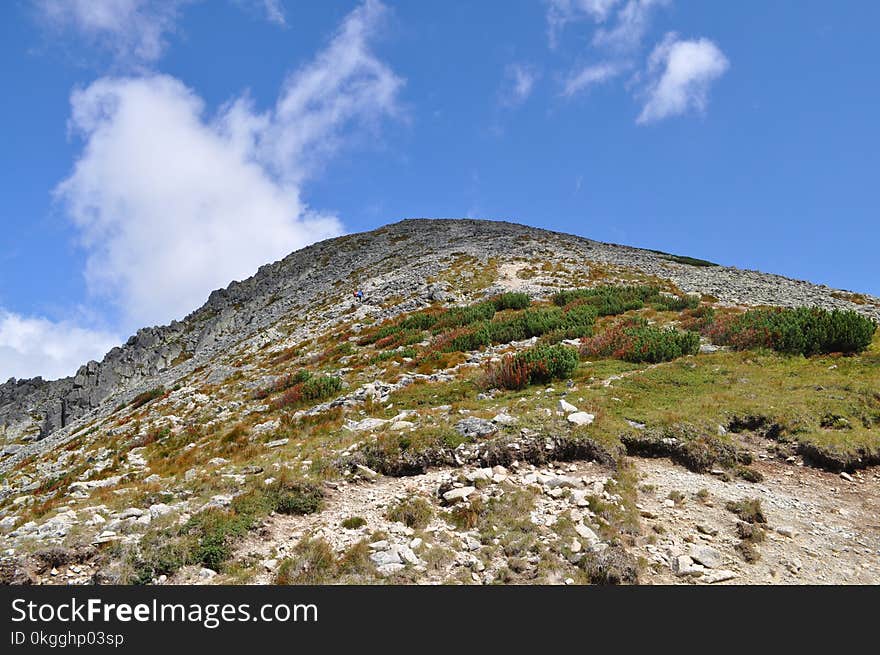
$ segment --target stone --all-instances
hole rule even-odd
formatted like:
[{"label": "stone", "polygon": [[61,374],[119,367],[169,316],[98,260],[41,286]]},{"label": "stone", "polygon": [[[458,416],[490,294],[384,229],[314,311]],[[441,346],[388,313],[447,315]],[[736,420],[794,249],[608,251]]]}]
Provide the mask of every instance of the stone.
[{"label": "stone", "polygon": [[500,425],[508,426],[516,424],[519,420],[517,418],[505,413],[498,413],[492,420],[493,423]]},{"label": "stone", "polygon": [[349,422],[345,427],[352,431],[365,431],[374,430],[384,426],[389,422],[386,420],[373,417],[369,417],[357,422]]},{"label": "stone", "polygon": [[400,420],[395,422],[390,425],[389,429],[393,431],[400,431],[407,430],[411,429],[415,427],[415,423],[408,421],[404,420]]},{"label": "stone", "polygon": [[601,541],[597,534],[589,527],[580,523],[575,523],[574,529],[579,536],[586,541],[588,545],[593,545],[598,543]]},{"label": "stone", "polygon": [[377,566],[377,573],[384,576],[393,574],[398,572],[404,569],[405,565],[403,563],[395,562],[392,562]]},{"label": "stone", "polygon": [[850,474],[845,471],[844,471],[840,473],[840,477],[845,480],[849,482],[855,482],[855,480]]},{"label": "stone", "polygon": [[474,417],[468,417],[457,422],[454,429],[462,436],[473,439],[486,437],[495,434],[498,429],[496,425],[489,421]]},{"label": "stone", "polygon": [[723,570],[718,570],[702,577],[702,581],[711,584],[717,583],[737,578],[738,574],[731,570],[721,569]]},{"label": "stone", "polygon": [[170,513],[174,511],[174,508],[166,504],[162,503],[158,503],[150,506],[148,510],[150,515],[154,519],[165,515]]},{"label": "stone", "polygon": [[267,448],[273,448],[280,447],[286,445],[289,441],[288,437],[271,441],[270,441],[265,444]]},{"label": "stone", "polygon": [[477,490],[472,486],[464,486],[447,491],[443,495],[444,500],[451,503],[466,499]]},{"label": "stone", "polygon": [[723,562],[723,555],[717,550],[709,546],[697,544],[693,544],[690,548],[689,555],[694,561],[708,568],[718,568]]},{"label": "stone", "polygon": [[578,411],[568,415],[567,418],[568,422],[578,426],[588,425],[592,423],[595,419],[594,415],[586,412],[582,412]]},{"label": "stone", "polygon": [[472,483],[478,480],[487,481],[492,480],[494,474],[491,468],[482,468],[469,471],[464,474],[465,479]]},{"label": "stone", "polygon": [[363,465],[357,464],[355,468],[357,473],[363,477],[370,479],[376,479],[379,475],[377,472]]},{"label": "stone", "polygon": [[379,550],[374,552],[369,556],[371,561],[378,567],[379,567],[389,564],[402,564],[401,557],[396,549],[390,549],[388,550]]},{"label": "stone", "polygon": [[420,558],[414,553],[412,549],[407,546],[398,546],[397,551],[399,556],[402,561],[408,564],[415,565],[421,564]]},{"label": "stone", "polygon": [[578,413],[578,408],[565,400],[566,399],[560,399],[558,402],[558,406],[560,410],[568,414],[573,413]]},{"label": "stone", "polygon": [[681,577],[685,577],[689,576],[694,577],[698,577],[703,575],[704,571],[703,567],[696,564],[695,563],[692,558],[687,555],[680,555],[672,559],[672,569],[675,574]]}]

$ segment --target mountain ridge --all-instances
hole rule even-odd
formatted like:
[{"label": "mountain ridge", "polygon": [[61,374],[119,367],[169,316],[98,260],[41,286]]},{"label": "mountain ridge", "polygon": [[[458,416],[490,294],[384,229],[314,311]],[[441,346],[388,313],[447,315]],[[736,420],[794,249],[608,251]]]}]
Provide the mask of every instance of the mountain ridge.
[{"label": "mountain ridge", "polygon": [[[144,382],[198,355],[210,355],[221,344],[230,344],[230,332],[235,331],[232,341],[254,335],[263,326],[292,309],[296,302],[283,302],[259,321],[255,311],[269,308],[259,300],[290,290],[290,283],[321,282],[325,288],[327,280],[316,274],[315,260],[327,261],[330,276],[351,276],[351,258],[334,263],[332,256],[346,251],[348,244],[368,239],[357,252],[368,264],[371,249],[387,258],[388,243],[381,240],[422,235],[439,253],[469,239],[478,239],[488,255],[501,256],[498,248],[492,248],[491,239],[529,236],[535,240],[558,240],[598,251],[599,260],[656,273],[666,273],[685,292],[709,293],[726,302],[788,306],[809,305],[852,309],[880,319],[880,300],[861,294],[851,294],[866,301],[860,304],[843,299],[845,292],[783,276],[722,266],[696,267],[666,259],[667,253],[605,242],[510,222],[472,219],[409,218],[369,231],[344,235],[308,245],[275,262],[263,265],[250,277],[211,292],[205,303],[182,319],[163,326],[143,327],[123,345],[111,349],[100,362],[91,361],[81,366],[73,376],[49,381],[36,378],[8,381],[0,385],[0,438],[17,440],[23,437],[40,440],[91,412],[110,397],[140,388]],[[243,318],[237,315],[243,305],[257,303]]]}]

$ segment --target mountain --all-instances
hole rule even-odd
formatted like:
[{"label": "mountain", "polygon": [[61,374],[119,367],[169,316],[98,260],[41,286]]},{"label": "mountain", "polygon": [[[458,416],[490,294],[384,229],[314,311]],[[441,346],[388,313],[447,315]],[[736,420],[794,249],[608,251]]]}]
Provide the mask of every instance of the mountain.
[{"label": "mountain", "polygon": [[[83,582],[341,581],[460,582],[761,582],[880,581],[880,532],[867,518],[877,509],[880,450],[880,353],[874,322],[880,319],[880,299],[683,256],[609,244],[506,222],[414,219],[314,244],[212,293],[205,304],[182,320],[138,331],[126,344],[62,380],[11,380],[0,386],[0,546],[7,552],[0,569],[6,581]],[[845,547],[847,555],[830,564],[808,554]]]}]

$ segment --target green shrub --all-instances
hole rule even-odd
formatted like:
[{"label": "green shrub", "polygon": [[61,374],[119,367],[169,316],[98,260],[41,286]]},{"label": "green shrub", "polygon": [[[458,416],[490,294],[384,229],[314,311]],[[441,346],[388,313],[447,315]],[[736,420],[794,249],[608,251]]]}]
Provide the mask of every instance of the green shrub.
[{"label": "green shrub", "polygon": [[188,563],[201,565],[218,571],[223,562],[230,557],[234,540],[243,536],[251,526],[254,520],[254,516],[218,508],[211,508],[194,515],[182,528],[182,535],[193,537],[195,541],[188,555]]},{"label": "green shrub", "polygon": [[273,490],[275,495],[274,503],[274,510],[283,514],[290,514],[303,515],[317,512],[320,508],[323,497],[321,489],[314,484],[302,482],[294,483],[280,483],[277,488]]},{"label": "green shrub", "polygon": [[357,529],[365,525],[366,525],[367,521],[363,518],[358,516],[349,517],[341,521],[340,526],[346,529]]},{"label": "green shrub", "polygon": [[474,305],[452,308],[441,314],[438,320],[434,325],[432,329],[436,333],[453,328],[461,327],[473,324],[478,322],[490,320],[496,312],[493,302],[483,302]]},{"label": "green shrub", "polygon": [[603,333],[584,341],[581,347],[581,355],[585,357],[612,357],[635,363],[644,362],[655,363],[672,360],[687,354],[696,354],[699,350],[699,336],[692,332],[681,332],[668,328],[660,328],[649,325],[644,320],[627,320],[609,328]]},{"label": "green shrub", "polygon": [[491,299],[497,312],[510,309],[517,310],[525,309],[530,306],[531,301],[528,294],[520,292],[506,292]]},{"label": "green shrub", "polygon": [[166,391],[164,386],[159,386],[136,395],[132,400],[130,404],[132,408],[137,409],[150,402],[163,396]]},{"label": "green shrub", "polygon": [[576,300],[581,300],[595,307],[600,316],[620,314],[632,309],[639,309],[643,307],[648,299],[657,297],[660,291],[656,288],[649,286],[628,286],[605,285],[596,287],[561,291],[553,296],[553,302],[559,306],[564,306]]},{"label": "green shrub", "polygon": [[715,320],[708,329],[707,334],[713,342],[739,349],[762,347],[770,348],[784,353],[808,356],[834,352],[850,353],[861,352],[869,346],[877,326],[874,321],[851,310],[826,310],[818,308],[798,308],[794,309],[770,308],[752,310],[736,315],[728,315]]},{"label": "green shrub", "polygon": [[276,574],[276,584],[282,585],[305,584],[319,584],[326,583],[336,575],[337,561],[333,548],[322,538],[305,538],[300,540],[294,548],[290,557],[283,560]]},{"label": "green shrub", "polygon": [[386,515],[389,520],[402,523],[408,527],[415,529],[424,529],[429,523],[433,515],[433,508],[430,502],[424,498],[413,496],[399,501],[389,507]]},{"label": "green shrub", "polygon": [[427,330],[432,328],[437,322],[442,315],[442,312],[423,312],[410,315],[401,320],[399,324],[400,328],[406,330]]},{"label": "green shrub", "polygon": [[571,376],[578,364],[577,350],[570,347],[557,344],[553,345],[539,345],[517,354],[505,356],[500,362],[487,364],[483,384],[489,388],[521,389],[529,384],[546,382],[556,379],[565,379]]},{"label": "green shrub", "polygon": [[724,506],[727,510],[737,515],[742,521],[753,524],[755,523],[764,524],[767,522],[762,507],[760,499],[753,498],[740,501],[730,501]]},{"label": "green shrub", "polygon": [[700,297],[696,295],[672,296],[660,294],[658,299],[651,301],[652,307],[660,311],[674,311],[691,310],[697,308],[700,301]]},{"label": "green shrub", "polygon": [[716,309],[709,305],[703,305],[690,309],[686,309],[682,312],[679,323],[682,328],[689,331],[701,332],[707,328],[715,319]]},{"label": "green shrub", "polygon": [[476,324],[447,332],[439,336],[432,345],[432,349],[441,352],[449,352],[475,350],[492,344],[509,343],[553,333],[556,341],[566,338],[576,338],[590,335],[597,315],[596,308],[585,304],[577,304],[563,310],[557,307],[528,309],[508,318],[482,321]]},{"label": "green shrub", "polygon": [[253,399],[263,399],[269,396],[286,390],[307,381],[312,375],[308,370],[300,370],[294,373],[283,375],[278,378],[270,385],[257,389],[253,394]]},{"label": "green shrub", "polygon": [[560,307],[575,302],[587,304],[595,308],[599,316],[618,315],[627,311],[640,309],[648,305],[660,311],[678,311],[696,308],[699,303],[699,297],[690,295],[682,296],[663,294],[658,287],[642,285],[626,286],[605,285],[597,287],[568,290],[559,292],[553,296],[553,302]]},{"label": "green shrub", "polygon": [[328,398],[339,392],[343,388],[341,379],[331,376],[319,375],[317,376],[310,376],[302,382],[296,384],[286,391],[281,397],[274,400],[271,404],[272,409],[280,409],[286,407],[296,407],[305,403],[323,400]]}]

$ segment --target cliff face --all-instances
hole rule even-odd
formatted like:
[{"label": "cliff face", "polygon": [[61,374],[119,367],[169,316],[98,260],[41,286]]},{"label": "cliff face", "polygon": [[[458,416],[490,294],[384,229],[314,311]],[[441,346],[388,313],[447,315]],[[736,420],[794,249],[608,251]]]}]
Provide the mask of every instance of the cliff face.
[{"label": "cliff face", "polygon": [[788,306],[813,305],[853,309],[880,318],[878,300],[860,296],[858,304],[848,299],[857,297],[820,286],[779,276],[720,266],[694,265],[662,253],[609,244],[504,222],[470,220],[410,219],[373,231],[324,241],[295,252],[280,261],[261,267],[253,277],[213,292],[204,305],[181,321],[140,330],[122,346],[111,350],[101,362],[86,362],[74,376],[54,381],[13,379],[0,386],[0,447],[7,456],[18,453],[25,446],[73,426],[80,419],[157,384],[180,377],[198,366],[209,366],[218,353],[254,337],[271,343],[272,328],[305,308],[327,302],[332,296],[350,294],[355,288],[364,287],[371,299],[386,299],[399,293],[419,299],[440,297],[447,292],[427,281],[440,275],[451,257],[468,257],[502,264],[519,259],[582,262],[584,267],[604,268],[625,278],[627,271],[671,281],[683,291],[712,295],[722,302]]}]

